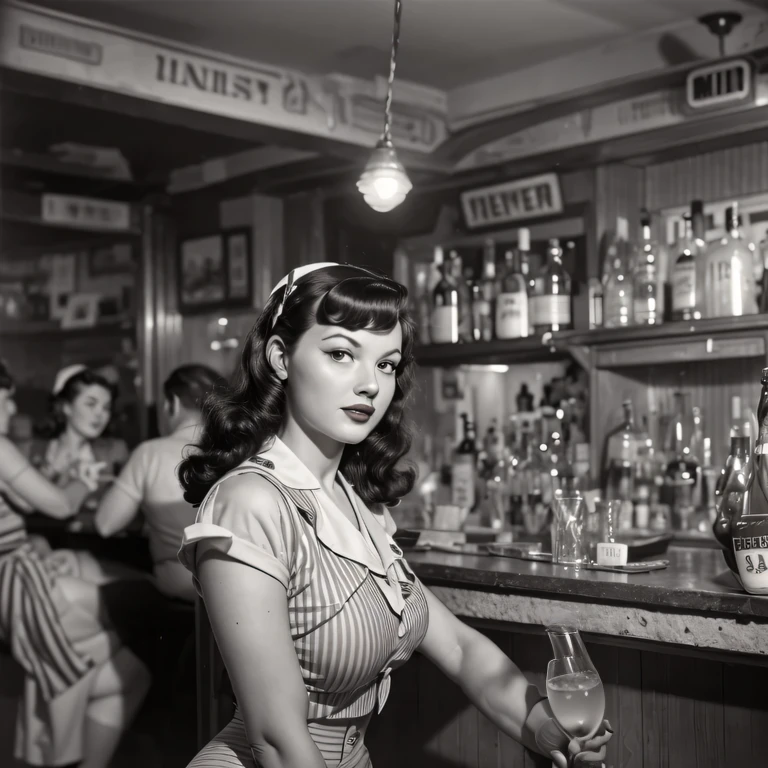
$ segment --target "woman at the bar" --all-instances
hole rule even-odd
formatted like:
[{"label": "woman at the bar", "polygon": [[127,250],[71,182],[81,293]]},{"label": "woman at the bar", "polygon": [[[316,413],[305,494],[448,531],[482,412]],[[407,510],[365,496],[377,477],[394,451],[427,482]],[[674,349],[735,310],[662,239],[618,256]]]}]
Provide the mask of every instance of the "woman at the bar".
[{"label": "woman at the bar", "polygon": [[[150,682],[146,667],[104,626],[98,586],[78,577],[79,565],[74,553],[64,550],[52,551],[27,537],[23,517],[14,510],[35,510],[62,520],[77,513],[82,494],[69,495],[38,472],[7,436],[15,410],[13,381],[5,367],[0,363],[0,643],[6,645],[25,673],[24,693],[17,722],[16,757],[32,765],[53,766],[79,762],[79,768],[107,768],[120,739],[146,695]],[[82,465],[78,482],[87,488],[95,483],[88,466]]]},{"label": "woman at the bar", "polygon": [[51,396],[49,417],[38,431],[42,438],[32,441],[29,454],[30,461],[47,477],[57,485],[66,485],[79,471],[80,466],[87,465],[98,468],[102,478],[113,477],[127,460],[128,450],[124,440],[103,436],[111,417],[115,389],[107,379],[83,365],[77,364],[62,369],[56,376]]},{"label": "woman at the bar", "polygon": [[388,509],[413,487],[414,471],[399,464],[411,444],[403,413],[412,379],[414,327],[406,311],[406,288],[387,278],[350,265],[314,264],[293,271],[277,285],[245,343],[237,384],[229,395],[210,400],[198,453],[181,462],[180,477],[190,503],[200,503],[196,524],[186,530],[180,558],[195,574],[239,705],[233,720],[190,764],[195,768],[229,765],[269,768],[368,768],[371,764],[363,739],[370,718],[387,700],[391,673],[417,651],[425,655],[463,689],[472,702],[504,732],[564,768],[567,763],[601,762],[610,733],[606,724],[590,742],[571,740],[556,725],[548,702],[504,653],[484,636],[460,621],[416,578],[393,539],[395,526]]}]

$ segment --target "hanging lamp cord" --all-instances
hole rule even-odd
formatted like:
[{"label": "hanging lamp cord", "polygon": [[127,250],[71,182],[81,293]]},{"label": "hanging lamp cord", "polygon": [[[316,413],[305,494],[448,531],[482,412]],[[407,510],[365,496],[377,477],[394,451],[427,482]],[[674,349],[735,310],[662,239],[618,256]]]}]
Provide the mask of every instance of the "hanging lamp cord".
[{"label": "hanging lamp cord", "polygon": [[402,9],[402,0],[395,0],[393,33],[392,38],[389,75],[387,85],[387,89],[384,113],[384,125],[380,143],[388,144],[392,144],[391,127],[391,108],[393,96],[393,89],[399,44],[401,15]]}]

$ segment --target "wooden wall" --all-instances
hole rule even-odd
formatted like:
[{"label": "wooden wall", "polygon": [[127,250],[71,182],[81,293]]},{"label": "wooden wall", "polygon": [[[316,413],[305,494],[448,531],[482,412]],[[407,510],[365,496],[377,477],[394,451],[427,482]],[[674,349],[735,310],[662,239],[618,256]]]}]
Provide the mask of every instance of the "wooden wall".
[{"label": "wooden wall", "polygon": [[[768,750],[763,739],[768,730],[768,670],[764,668],[591,643],[589,651],[606,687],[606,715],[615,731],[605,763],[606,768],[764,768],[768,763]],[[374,768],[532,768],[547,761],[533,761],[518,744],[500,732],[470,704],[462,692],[422,657],[415,657],[394,675],[390,697],[383,712],[371,723],[367,740]],[[546,665],[551,656],[549,641],[541,635],[486,632],[543,691]]]}]

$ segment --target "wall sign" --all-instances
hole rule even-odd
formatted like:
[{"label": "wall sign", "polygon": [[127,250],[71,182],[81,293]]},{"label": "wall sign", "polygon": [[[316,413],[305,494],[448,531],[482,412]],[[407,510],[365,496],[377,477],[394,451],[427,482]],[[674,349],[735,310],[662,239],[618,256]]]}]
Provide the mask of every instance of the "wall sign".
[{"label": "wall sign", "polygon": [[[383,100],[375,82],[333,75],[310,77],[298,72],[253,62],[19,3],[6,3],[0,21],[0,64],[10,68],[191,109],[364,146],[373,146],[381,130]],[[417,87],[402,85],[393,112],[393,134],[398,146],[422,152],[430,152],[447,137],[444,98],[426,99]]]},{"label": "wall sign", "polygon": [[731,59],[693,70],[688,75],[686,81],[686,104],[690,110],[707,110],[721,108],[750,101],[754,96],[754,84],[753,67],[750,61],[745,59]]},{"label": "wall sign", "polygon": [[525,179],[517,180],[461,193],[462,210],[468,229],[493,226],[558,214],[564,210],[557,174],[551,173]]},{"label": "wall sign", "polygon": [[125,231],[131,229],[131,209],[128,203],[95,199],[68,195],[52,194],[42,194],[41,217],[44,222],[75,228],[116,231]]}]

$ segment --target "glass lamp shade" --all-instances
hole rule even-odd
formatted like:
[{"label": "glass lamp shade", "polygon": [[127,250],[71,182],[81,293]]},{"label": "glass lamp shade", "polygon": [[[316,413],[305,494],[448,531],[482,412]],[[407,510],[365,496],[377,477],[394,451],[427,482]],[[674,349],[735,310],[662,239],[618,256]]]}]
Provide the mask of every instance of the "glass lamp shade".
[{"label": "glass lamp shade", "polygon": [[402,203],[409,192],[412,188],[412,184],[407,175],[403,166],[398,159],[394,147],[390,144],[380,144],[374,150],[357,184],[359,190],[370,207],[379,212],[388,212]]}]

